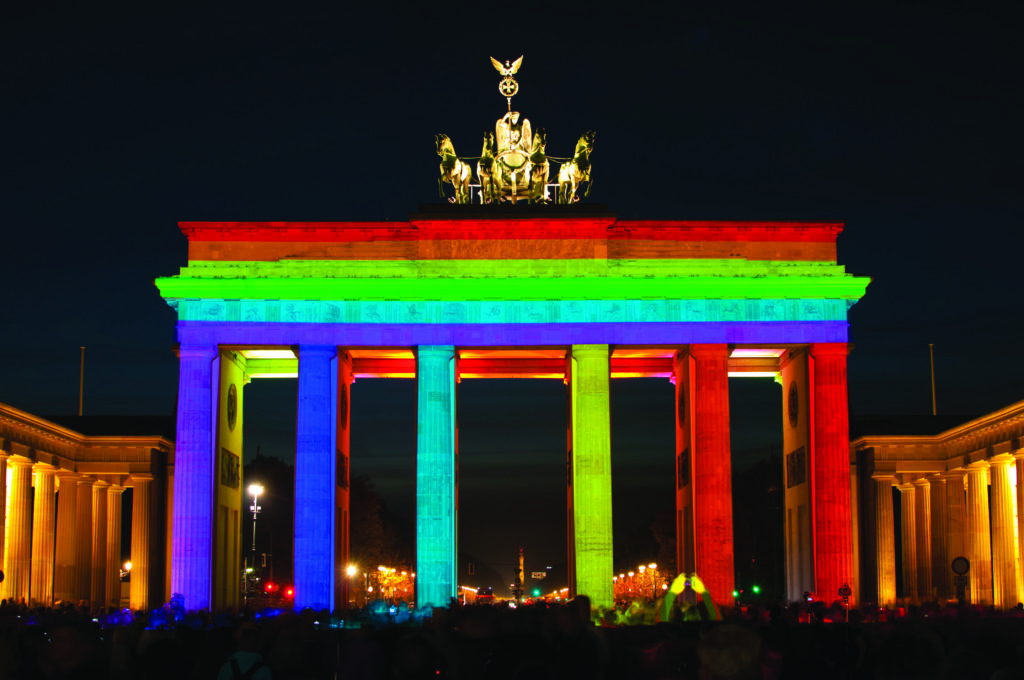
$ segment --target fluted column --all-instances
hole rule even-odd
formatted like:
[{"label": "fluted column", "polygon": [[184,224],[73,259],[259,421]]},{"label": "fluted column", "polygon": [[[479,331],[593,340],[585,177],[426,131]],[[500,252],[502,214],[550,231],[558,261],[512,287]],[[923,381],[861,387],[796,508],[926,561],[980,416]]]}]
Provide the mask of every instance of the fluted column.
[{"label": "fluted column", "polygon": [[1024,598],[1024,450],[1015,452],[1014,461],[1016,475],[1015,492],[1015,498],[1017,510],[1017,528],[1018,572],[1018,590]]},{"label": "fluted column", "polygon": [[690,347],[694,399],[693,492],[696,570],[716,603],[732,604],[735,584],[731,474],[731,450],[728,381],[728,346],[723,344],[695,344]]},{"label": "fluted column", "polygon": [[917,587],[918,597],[922,600],[931,599],[933,595],[932,582],[931,521],[930,484],[926,478],[915,480],[915,516],[917,571]]},{"label": "fluted column", "polygon": [[78,602],[86,601],[91,603],[92,545],[92,488],[95,480],[89,478],[79,479],[77,487],[76,536],[75,561],[77,574],[75,595],[74,599]]},{"label": "fluted column", "polygon": [[947,547],[948,561],[944,568],[951,574],[951,564],[954,559],[961,556],[969,558],[967,547],[967,537],[968,529],[966,511],[966,493],[965,486],[966,470],[962,469],[948,471],[944,475],[945,481],[947,516]]},{"label": "fluted column", "polygon": [[33,510],[31,589],[30,602],[39,605],[48,606],[52,605],[53,597],[54,545],[54,532],[56,503],[55,492],[56,469],[48,465],[34,465],[35,487]]},{"label": "fluted column", "polygon": [[77,603],[78,588],[76,560],[77,556],[77,544],[78,474],[62,471],[58,475],[58,485],[54,589],[54,601]]},{"label": "fluted column", "polygon": [[875,506],[876,528],[875,536],[876,558],[876,574],[879,606],[892,606],[896,600],[896,577],[894,515],[892,500],[892,487],[895,481],[892,476],[875,476]]},{"label": "fluted column", "polygon": [[171,575],[171,596],[182,596],[187,610],[208,609],[212,601],[212,569],[214,493],[215,486],[214,419],[213,361],[219,352],[214,345],[182,345],[179,349],[179,380],[176,430]]},{"label": "fluted column", "polygon": [[1015,500],[1010,475],[1010,469],[1013,464],[1013,457],[1005,453],[990,460],[991,488],[992,569],[994,602],[995,606],[1002,609],[1013,608],[1021,599],[1017,586],[1016,524],[1014,520],[1014,508]]},{"label": "fluted column", "polygon": [[454,346],[419,346],[416,351],[417,409],[416,494],[416,606],[445,606],[457,593],[456,570],[456,525],[455,359]]},{"label": "fluted column", "polygon": [[107,519],[107,513],[106,490],[109,485],[106,481],[96,481],[92,488],[92,507],[93,511],[92,524],[92,562],[90,596],[90,603],[93,608],[105,607],[107,603],[106,591]]},{"label": "fluted column", "polygon": [[3,584],[4,598],[28,601],[31,570],[31,532],[32,510],[31,485],[31,462],[11,457],[7,462],[12,472],[8,493],[10,497],[8,504],[7,530],[5,538],[4,572],[5,580]]},{"label": "fluted column", "polygon": [[975,463],[968,467],[967,482],[967,543],[968,555],[971,565],[970,573],[971,599],[972,604],[992,604],[992,583],[990,529],[988,494],[988,474],[987,463]]},{"label": "fluted column", "polygon": [[121,556],[121,498],[124,488],[115,484],[107,488],[107,529],[106,562],[107,566],[106,579],[106,597],[108,606],[120,607],[121,589],[120,578]]},{"label": "fluted column", "polygon": [[129,598],[131,611],[148,610],[156,603],[149,602],[150,584],[151,530],[152,520],[151,513],[153,476],[146,474],[132,474],[131,481],[133,491],[132,510],[131,560],[130,589]]},{"label": "fluted column", "polygon": [[917,540],[915,516],[915,486],[911,483],[905,483],[898,486],[901,493],[901,535],[903,586],[903,597],[910,600],[916,601],[918,597],[917,570]]},{"label": "fluted column", "polygon": [[939,476],[930,478],[931,520],[932,572],[932,585],[940,601],[948,600],[954,596],[951,567],[950,569],[951,558],[948,553],[948,518],[946,484],[945,478]]},{"label": "fluted column", "polygon": [[[6,525],[7,487],[7,477],[6,473],[9,454],[0,449],[0,569],[4,568]],[[0,584],[0,594],[2,594],[2,584]]]},{"label": "fluted column", "polygon": [[574,544],[576,592],[589,596],[594,607],[614,607],[614,594],[612,589],[613,557],[612,501],[609,394],[610,370],[610,353],[608,345],[572,345],[573,367],[570,386],[572,407],[573,441],[572,471]]},{"label": "fluted column", "polygon": [[843,584],[851,585],[854,602],[860,596],[853,569],[852,506],[849,478],[849,420],[847,386],[847,343],[818,343],[810,345],[813,391],[811,469],[813,494],[812,499],[815,584],[815,591],[833,599]]}]

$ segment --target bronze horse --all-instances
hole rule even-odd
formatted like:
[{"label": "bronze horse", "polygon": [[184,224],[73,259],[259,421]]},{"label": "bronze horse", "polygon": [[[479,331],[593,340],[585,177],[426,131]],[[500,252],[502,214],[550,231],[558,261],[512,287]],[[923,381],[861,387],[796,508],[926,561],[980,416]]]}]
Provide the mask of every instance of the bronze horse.
[{"label": "bronze horse", "polygon": [[566,163],[561,166],[559,172],[559,189],[558,204],[565,204],[574,203],[580,199],[576,194],[578,186],[584,182],[588,183],[584,196],[588,195],[592,184],[591,177],[591,165],[589,157],[592,152],[595,135],[595,131],[588,131],[578,139],[572,161]]},{"label": "bronze horse", "polygon": [[532,150],[530,157],[530,203],[545,203],[549,202],[546,191],[549,173],[549,162],[545,154],[546,140],[546,133],[544,128],[539,128],[534,134]]},{"label": "bronze horse", "polygon": [[481,190],[481,204],[489,204],[498,199],[498,191],[493,177],[495,160],[494,153],[494,134],[488,131],[484,133],[483,146],[480,159],[477,164],[477,175]]},{"label": "bronze horse", "polygon": [[453,145],[447,135],[439,134],[435,136],[437,154],[442,158],[440,166],[441,177],[439,181],[439,197],[444,198],[443,182],[447,182],[453,185],[455,192],[455,198],[448,198],[449,202],[461,204],[468,204],[470,199],[469,184],[471,173],[470,166],[458,158],[454,151]]}]

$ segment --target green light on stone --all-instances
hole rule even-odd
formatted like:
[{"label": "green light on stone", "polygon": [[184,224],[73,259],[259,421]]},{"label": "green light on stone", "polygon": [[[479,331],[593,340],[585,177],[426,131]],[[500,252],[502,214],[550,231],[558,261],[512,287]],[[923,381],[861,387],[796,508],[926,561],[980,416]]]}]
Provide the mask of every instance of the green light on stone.
[{"label": "green light on stone", "polygon": [[593,607],[611,607],[614,603],[613,585],[611,467],[609,399],[610,358],[608,345],[573,345],[572,352],[571,395],[573,452],[572,459],[576,592],[590,597]]}]

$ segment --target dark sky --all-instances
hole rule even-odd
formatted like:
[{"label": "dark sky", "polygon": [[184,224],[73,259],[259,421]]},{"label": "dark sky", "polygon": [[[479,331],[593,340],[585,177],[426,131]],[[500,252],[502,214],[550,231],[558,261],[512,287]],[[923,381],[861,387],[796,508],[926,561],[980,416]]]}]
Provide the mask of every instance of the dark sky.
[{"label": "dark sky", "polygon": [[[1016,359],[1024,332],[1020,303],[1021,41],[1012,16],[981,8],[937,9],[928,3],[890,2],[882,9],[782,9],[776,4],[615,4],[615,10],[496,4],[493,11],[455,4],[333,3],[296,8],[250,4],[97,9],[93,3],[8,14],[0,24],[3,306],[0,324],[0,401],[39,414],[73,413],[77,407],[79,346],[87,345],[86,414],[172,414],[176,400],[175,317],[151,283],[187,262],[178,220],[399,220],[437,197],[433,134],[447,132],[461,155],[478,155],[481,136],[506,109],[489,56],[503,60],[525,55],[515,107],[548,133],[548,153],[567,156],[583,130],[597,130],[592,198],[623,218],[844,220],[838,256],[849,271],[874,278],[865,298],[851,310],[850,404],[853,414],[909,414],[930,412],[928,343],[934,343],[940,413],[980,414],[1024,398],[1024,368]],[[520,542],[538,562],[564,560],[564,393],[560,383],[489,381],[463,384],[461,423],[463,519],[461,547],[493,563],[511,561]],[[661,381],[618,381],[612,388],[617,541],[672,496],[659,482],[672,471],[671,389]],[[391,508],[412,518],[413,382],[387,380],[356,383],[353,474],[371,474]],[[763,456],[778,439],[779,388],[733,380],[734,453],[740,465]],[[246,450],[289,456],[295,382],[247,386]]]}]

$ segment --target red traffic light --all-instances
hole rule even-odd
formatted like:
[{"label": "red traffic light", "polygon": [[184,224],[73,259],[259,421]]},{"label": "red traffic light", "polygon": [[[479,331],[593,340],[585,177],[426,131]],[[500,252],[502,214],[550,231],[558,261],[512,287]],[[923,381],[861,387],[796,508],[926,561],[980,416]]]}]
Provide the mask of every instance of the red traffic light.
[{"label": "red traffic light", "polygon": [[292,597],[294,593],[293,594],[293,589],[289,587],[289,588],[286,589],[285,593],[286,597]]},{"label": "red traffic light", "polygon": [[271,593],[275,592],[278,588],[277,584],[271,582],[267,582],[265,586],[265,590],[267,593]]}]

